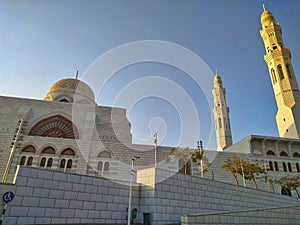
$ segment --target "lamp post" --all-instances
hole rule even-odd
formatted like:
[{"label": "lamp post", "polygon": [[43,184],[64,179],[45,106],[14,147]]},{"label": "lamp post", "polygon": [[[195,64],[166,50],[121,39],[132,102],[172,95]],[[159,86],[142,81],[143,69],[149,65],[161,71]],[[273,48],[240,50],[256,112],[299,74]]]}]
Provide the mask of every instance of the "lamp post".
[{"label": "lamp post", "polygon": [[200,153],[201,157],[200,161],[201,173],[201,178],[205,177],[204,176],[203,163],[203,153],[204,155],[203,150],[203,142],[200,140],[197,141],[197,146],[198,150]]},{"label": "lamp post", "polygon": [[130,182],[129,197],[128,213],[127,220],[127,225],[130,225],[131,219],[131,214],[132,198],[132,185],[134,172],[133,167],[134,169],[134,161],[140,158],[141,157],[135,156],[134,155],[131,159],[132,161],[130,175]]},{"label": "lamp post", "polygon": [[155,147],[154,152],[154,166],[156,169],[157,163],[157,133],[154,133],[154,142],[155,146],[153,147]]}]

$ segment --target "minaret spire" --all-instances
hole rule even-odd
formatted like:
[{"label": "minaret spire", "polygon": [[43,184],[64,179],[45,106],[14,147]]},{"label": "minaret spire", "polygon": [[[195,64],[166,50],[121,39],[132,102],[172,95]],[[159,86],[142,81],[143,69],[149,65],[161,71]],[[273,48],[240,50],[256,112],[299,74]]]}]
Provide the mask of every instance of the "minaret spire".
[{"label": "minaret spire", "polygon": [[265,6],[266,5],[262,4],[263,10],[266,11],[267,11]]},{"label": "minaret spire", "polygon": [[217,143],[217,147],[219,151],[223,151],[226,148],[232,145],[232,138],[230,124],[229,113],[229,109],[226,103],[226,89],[223,87],[222,80],[218,73],[218,70],[216,70],[216,74],[214,78],[214,87],[212,91],[212,92],[214,99],[214,106],[213,111],[215,122],[216,135]]},{"label": "minaret spire", "polygon": [[78,80],[78,75],[79,71],[77,70],[76,72],[75,79]]},{"label": "minaret spire", "polygon": [[275,19],[272,13],[266,10],[262,13],[261,18],[262,29],[260,30],[260,34],[264,43],[266,52],[264,59],[269,71],[270,76],[278,109],[276,116],[277,125],[280,137],[299,139],[300,137],[300,103],[299,99],[300,95],[298,86],[292,64],[291,57],[291,53],[289,49],[285,47],[282,35],[282,31],[280,25],[274,21]]}]

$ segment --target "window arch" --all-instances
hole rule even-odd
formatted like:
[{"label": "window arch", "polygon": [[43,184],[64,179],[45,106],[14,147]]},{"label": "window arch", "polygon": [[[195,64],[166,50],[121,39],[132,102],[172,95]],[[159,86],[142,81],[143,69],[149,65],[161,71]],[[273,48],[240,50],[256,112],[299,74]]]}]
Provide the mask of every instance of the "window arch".
[{"label": "window arch", "polygon": [[65,168],[66,160],[64,159],[63,158],[60,162],[60,168],[64,168],[63,169]]},{"label": "window arch", "polygon": [[53,159],[51,158],[49,158],[47,162],[47,168],[51,168],[52,167]]},{"label": "window arch", "polygon": [[112,157],[110,152],[106,151],[103,151],[98,154],[98,158],[111,158]]},{"label": "window arch", "polygon": [[71,121],[64,117],[60,115],[56,115],[44,119],[39,122],[33,126],[29,133],[29,135],[38,136],[50,137],[57,138],[78,138],[79,134],[77,129],[75,125]]},{"label": "window arch", "polygon": [[272,150],[268,150],[267,153],[267,155],[271,156],[275,156],[275,154]]},{"label": "window arch", "polygon": [[31,145],[27,146],[22,150],[22,152],[26,152],[35,153],[36,152],[35,148]]},{"label": "window arch", "polygon": [[282,164],[284,172],[287,172],[287,167],[285,162],[282,162]]},{"label": "window arch", "polygon": [[59,102],[70,103],[68,102],[70,101],[65,98],[61,99],[60,98]]},{"label": "window arch", "polygon": [[284,157],[288,157],[288,155],[285,151],[281,151],[283,152],[280,152],[280,156]]},{"label": "window arch", "polygon": [[40,167],[45,167],[46,163],[46,159],[47,158],[43,157],[40,162]]},{"label": "window arch", "polygon": [[297,152],[296,151],[293,155],[293,157],[298,158],[300,158],[300,154]]},{"label": "window arch", "polygon": [[50,147],[47,147],[43,149],[41,153],[44,154],[55,154],[55,152],[54,148]]},{"label": "window arch", "polygon": [[284,77],[283,70],[281,65],[278,65],[277,68],[278,69],[279,77],[281,80],[285,78]]},{"label": "window arch", "polygon": [[29,157],[26,164],[27,166],[31,166],[33,161],[33,157],[31,157],[33,156]]},{"label": "window arch", "polygon": [[67,163],[67,169],[71,169],[72,167],[72,160],[70,158]]},{"label": "window arch", "polygon": [[63,150],[61,154],[62,155],[75,156],[75,154],[74,150],[70,149],[72,148],[68,148],[64,150]]}]

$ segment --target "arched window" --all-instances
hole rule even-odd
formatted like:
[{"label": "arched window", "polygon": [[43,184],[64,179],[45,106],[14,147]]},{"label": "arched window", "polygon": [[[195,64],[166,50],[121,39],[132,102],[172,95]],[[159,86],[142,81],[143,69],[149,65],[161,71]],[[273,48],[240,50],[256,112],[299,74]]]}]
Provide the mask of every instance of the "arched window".
[{"label": "arched window", "polygon": [[292,172],[292,168],[291,163],[288,163],[288,168],[289,172]]},{"label": "arched window", "polygon": [[66,148],[68,149],[63,150],[61,154],[62,155],[75,156],[75,152],[70,148]]},{"label": "arched window", "polygon": [[279,171],[279,169],[277,161],[274,162],[275,171]]},{"label": "arched window", "polygon": [[26,160],[26,156],[23,156],[20,161],[20,165],[25,165]]},{"label": "arched window", "polygon": [[105,162],[104,167],[104,171],[108,171],[109,169],[109,163],[107,162]]},{"label": "arched window", "polygon": [[272,150],[268,150],[267,153],[267,155],[271,156],[275,156],[275,154]]},{"label": "arched window", "polygon": [[33,157],[29,157],[27,161],[27,165],[26,163],[27,166],[31,166],[33,161]]},{"label": "arched window", "polygon": [[63,158],[60,162],[60,168],[65,168],[66,160],[64,159]]},{"label": "arched window", "polygon": [[46,147],[43,151],[42,149],[42,154],[55,154],[55,150],[51,147]]},{"label": "arched window", "polygon": [[296,163],[296,169],[299,174],[300,172],[300,170],[299,163]]},{"label": "arched window", "polygon": [[49,158],[47,162],[47,168],[51,168],[52,167],[53,159],[51,158]]},{"label": "arched window", "polygon": [[60,115],[56,115],[44,119],[40,121],[32,127],[32,128],[29,133],[29,135],[38,136],[50,137],[57,138],[70,138],[74,139],[79,137],[78,129],[76,127],[70,120]]},{"label": "arched window", "polygon": [[280,65],[277,66],[279,77],[281,80],[284,79],[284,74],[283,73],[282,66]]},{"label": "arched window", "polygon": [[111,158],[111,153],[107,151],[103,151],[98,154],[98,158]]},{"label": "arched window", "polygon": [[275,71],[272,67],[271,72],[271,73],[273,84],[276,84],[277,81],[275,73]]},{"label": "arched window", "polygon": [[298,158],[300,158],[300,154],[297,152],[296,151],[293,155],[293,157]]},{"label": "arched window", "polygon": [[103,163],[101,160],[98,164],[97,170],[102,171]]},{"label": "arched window", "polygon": [[282,163],[282,164],[284,172],[287,172],[287,167],[285,162]]},{"label": "arched window", "polygon": [[69,103],[69,100],[68,100],[64,98],[58,101],[60,102]]},{"label": "arched window", "polygon": [[35,153],[36,152],[34,147],[31,145],[30,145],[26,147],[22,150],[22,152],[26,152]]},{"label": "arched window", "polygon": [[40,167],[45,167],[46,163],[46,158],[44,156],[41,160],[40,165]]},{"label": "arched window", "polygon": [[70,158],[67,163],[67,169],[71,169],[72,167],[72,160]]},{"label": "arched window", "polygon": [[272,161],[269,161],[269,167],[272,172],[274,170]]},{"label": "arched window", "polygon": [[288,157],[288,155],[285,151],[281,151],[283,152],[280,152],[280,156],[284,157]]}]

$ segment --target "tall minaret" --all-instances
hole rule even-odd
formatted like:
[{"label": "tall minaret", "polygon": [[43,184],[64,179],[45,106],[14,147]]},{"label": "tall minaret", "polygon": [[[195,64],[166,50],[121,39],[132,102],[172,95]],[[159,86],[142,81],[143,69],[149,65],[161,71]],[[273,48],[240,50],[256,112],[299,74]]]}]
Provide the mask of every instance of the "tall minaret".
[{"label": "tall minaret", "polygon": [[232,138],[230,125],[229,112],[229,108],[227,107],[226,100],[226,91],[222,84],[222,80],[220,76],[218,75],[218,71],[216,71],[216,74],[214,78],[214,87],[212,91],[212,92],[214,99],[214,106],[213,111],[215,122],[217,145],[218,151],[222,151],[226,148],[232,145]]},{"label": "tall minaret", "polygon": [[282,31],[280,25],[276,23],[272,13],[266,10],[263,5],[264,11],[261,16],[262,29],[259,31],[264,43],[266,52],[264,56],[265,63],[267,64],[270,75],[278,109],[276,116],[277,125],[280,137],[300,139],[300,112],[299,95],[299,91],[291,60],[291,54],[289,49],[284,46],[282,35]]}]

